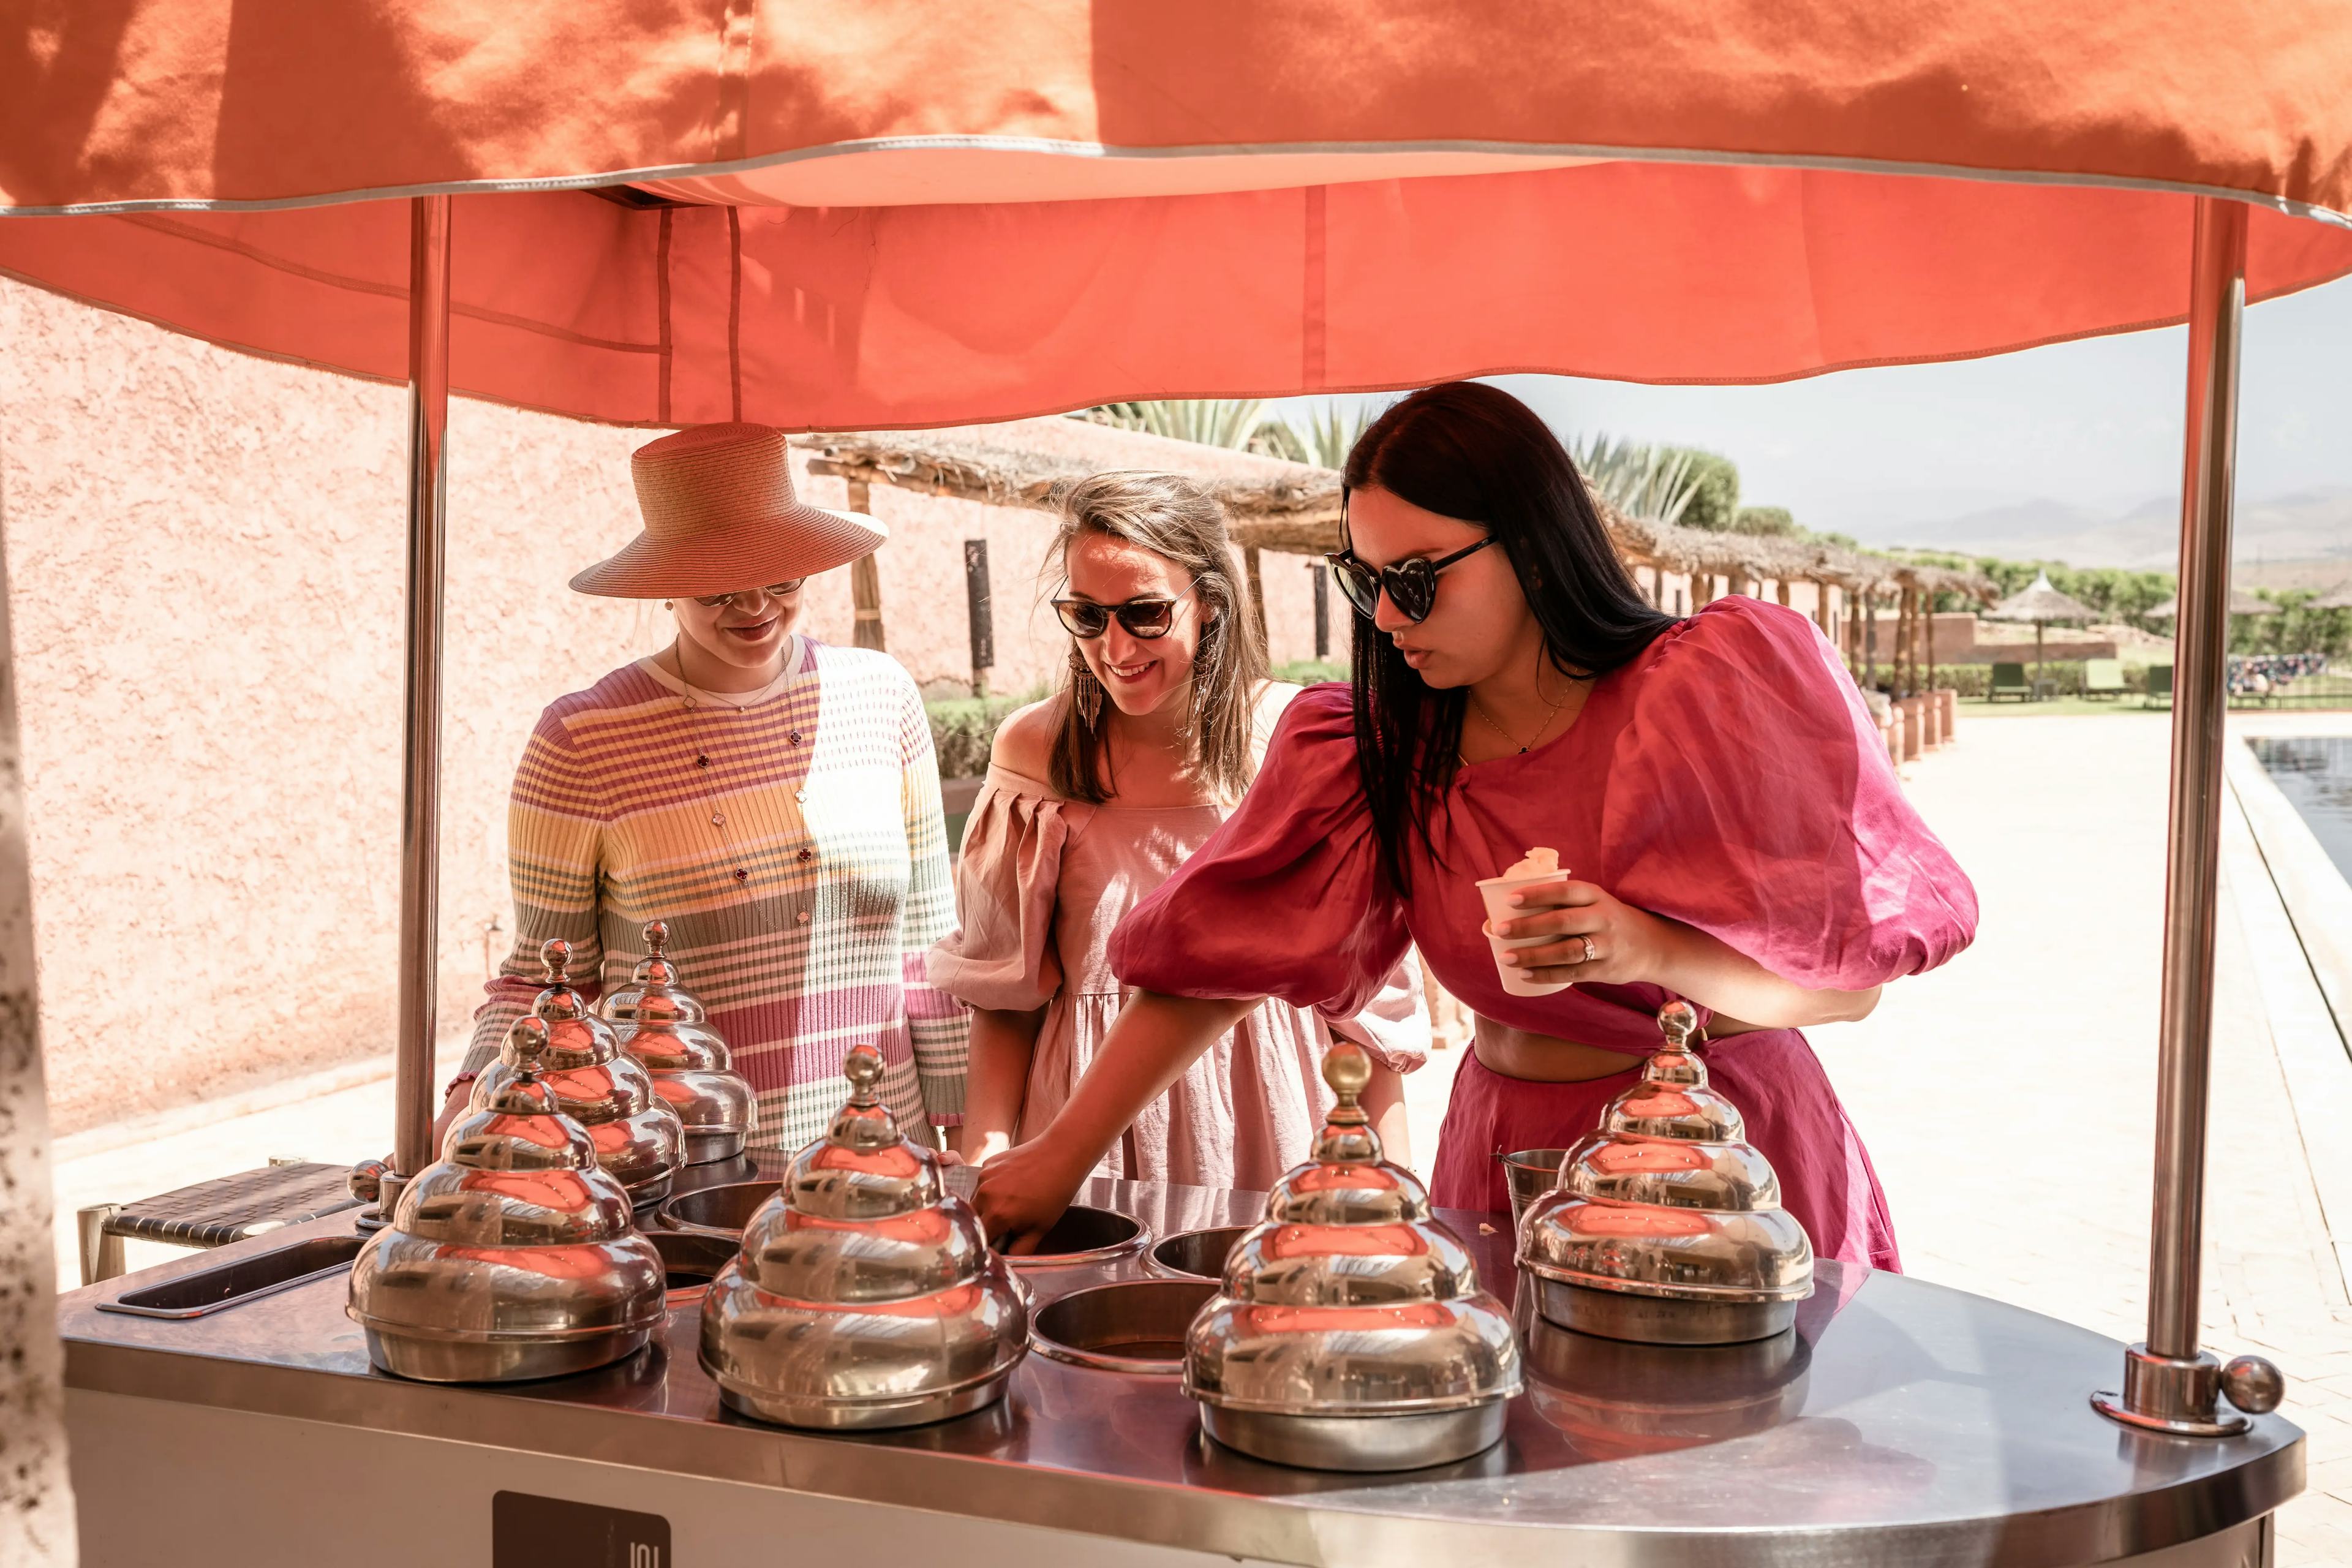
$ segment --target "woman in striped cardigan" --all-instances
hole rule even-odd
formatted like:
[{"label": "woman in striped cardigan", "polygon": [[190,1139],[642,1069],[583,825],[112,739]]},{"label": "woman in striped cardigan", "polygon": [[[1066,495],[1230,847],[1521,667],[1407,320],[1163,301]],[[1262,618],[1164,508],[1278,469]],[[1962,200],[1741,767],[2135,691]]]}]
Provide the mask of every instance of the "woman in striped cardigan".
[{"label": "woman in striped cardigan", "polygon": [[784,436],[761,426],[728,424],[683,431],[638,449],[632,468],[646,531],[618,554],[572,579],[583,593],[665,600],[677,620],[674,643],[547,707],[529,740],[514,784],[509,825],[517,942],[478,1014],[473,1047],[447,1094],[444,1128],[541,987],[541,944],[557,936],[572,944],[570,982],[590,998],[627,979],[643,952],[639,928],[654,918],[759,1099],[755,1148],[793,1149],[818,1134],[848,1092],[840,1068],[851,1045],[876,1044],[886,1058],[885,1099],[908,1130],[961,1123],[968,1025],[962,1006],[928,984],[924,955],[956,923],[936,766],[921,697],[907,671],[882,653],[829,647],[795,633],[804,578],[869,553],[885,537],[872,519],[811,507],[794,499]]}]

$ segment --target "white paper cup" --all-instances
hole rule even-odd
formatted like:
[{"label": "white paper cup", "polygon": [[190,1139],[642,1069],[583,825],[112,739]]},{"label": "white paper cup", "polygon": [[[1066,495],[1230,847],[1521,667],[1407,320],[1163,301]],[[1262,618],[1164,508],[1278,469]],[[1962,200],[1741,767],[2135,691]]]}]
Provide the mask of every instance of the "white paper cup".
[{"label": "white paper cup", "polygon": [[1514,878],[1507,877],[1479,879],[1476,884],[1489,917],[1482,928],[1495,956],[1498,976],[1507,994],[1522,996],[1549,996],[1569,988],[1570,982],[1538,983],[1528,979],[1526,972],[1502,963],[1502,953],[1508,950],[1545,945],[1555,939],[1540,936],[1505,939],[1495,936],[1492,925],[1538,911],[1511,903],[1512,895],[1527,888],[1563,883],[1571,879],[1571,871],[1564,868],[1553,872]]}]

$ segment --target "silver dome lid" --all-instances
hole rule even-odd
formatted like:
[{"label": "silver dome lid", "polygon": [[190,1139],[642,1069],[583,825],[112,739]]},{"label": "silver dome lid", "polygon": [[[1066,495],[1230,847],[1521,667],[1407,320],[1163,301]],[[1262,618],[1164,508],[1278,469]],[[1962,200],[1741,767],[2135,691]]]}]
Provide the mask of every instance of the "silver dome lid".
[{"label": "silver dome lid", "polygon": [[509,1040],[514,1071],[447,1131],[440,1159],[405,1184],[391,1222],[366,1243],[353,1267],[347,1310],[365,1329],[372,1360],[384,1371],[431,1381],[502,1381],[547,1376],[604,1364],[637,1350],[663,1322],[663,1265],[653,1246],[633,1229],[629,1194],[599,1164],[589,1131],[562,1111],[540,1070],[552,1034],[543,1019],[521,1019]]},{"label": "silver dome lid", "polygon": [[1641,1079],[1609,1107],[1601,1129],[1571,1148],[1562,1164],[1560,1186],[1530,1204],[1520,1224],[1518,1262],[1538,1282],[1543,1316],[1560,1326],[1623,1338],[1691,1343],[1725,1342],[1778,1332],[1812,1288],[1812,1251],[1803,1227],[1781,1207],[1779,1182],[1769,1162],[1744,1140],[1743,1118],[1728,1100],[1708,1087],[1706,1066],[1688,1047],[1697,1018],[1688,1003],[1675,1000],[1658,1014],[1665,1044],[1645,1065]]},{"label": "silver dome lid", "polygon": [[620,1182],[638,1205],[665,1197],[684,1161],[685,1129],[677,1114],[657,1096],[647,1070],[625,1050],[612,1026],[595,1016],[563,978],[571,952],[570,943],[553,938],[541,946],[544,985],[529,1017],[510,1032],[499,1058],[478,1075],[471,1095],[471,1108],[483,1111],[519,1072],[517,1047],[523,1022],[537,1022],[546,1032],[540,1074],[559,1110],[585,1127],[602,1169]]},{"label": "silver dome lid", "polygon": [[[1205,1306],[1188,1334],[1184,1383],[1214,1437],[1262,1458],[1332,1468],[1391,1468],[1440,1463],[1479,1450],[1499,1436],[1502,1405],[1522,1386],[1518,1350],[1506,1308],[1479,1287],[1475,1266],[1458,1237],[1431,1215],[1426,1189],[1408,1172],[1386,1161],[1359,1098],[1370,1079],[1370,1059],[1360,1046],[1342,1040],[1326,1054],[1323,1075],[1339,1098],[1306,1163],[1285,1174],[1268,1199],[1265,1216],[1236,1240],[1226,1260],[1221,1292]],[[1408,1437],[1406,1427],[1377,1428],[1368,1417],[1418,1422],[1428,1440]]]},{"label": "silver dome lid", "polygon": [[703,1003],[685,987],[681,969],[666,953],[670,931],[666,921],[658,920],[646,922],[640,930],[648,955],[635,966],[631,982],[606,994],[598,1009],[603,1019],[618,1025],[635,1020],[641,1001],[655,1002],[657,1015],[676,1023],[703,1023],[708,1017]]},{"label": "silver dome lid", "polygon": [[656,1095],[677,1115],[684,1128],[684,1158],[689,1165],[730,1160],[741,1153],[757,1122],[756,1097],[749,1082],[732,1069],[730,1050],[709,1023],[704,1005],[684,987],[682,972],[666,952],[669,933],[666,922],[654,920],[642,928],[649,955],[637,965],[632,984],[609,993],[601,1008],[624,1049],[648,1070]]},{"label": "silver dome lid", "polygon": [[945,1187],[937,1153],[905,1138],[877,1095],[884,1062],[874,1047],[858,1046],[844,1064],[853,1092],[824,1136],[795,1154],[776,1193],[746,1223],[740,1251],[711,1284],[702,1310],[701,1357],[729,1406],[756,1418],[793,1426],[825,1428],[901,1426],[960,1415],[997,1400],[1028,1345],[1027,1293],[988,1244],[975,1211]]}]

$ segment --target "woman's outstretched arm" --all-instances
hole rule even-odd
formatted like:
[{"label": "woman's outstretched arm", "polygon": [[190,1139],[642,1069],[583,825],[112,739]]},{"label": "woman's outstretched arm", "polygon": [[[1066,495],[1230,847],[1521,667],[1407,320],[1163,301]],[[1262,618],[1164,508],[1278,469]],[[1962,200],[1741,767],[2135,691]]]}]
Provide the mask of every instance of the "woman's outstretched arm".
[{"label": "woman's outstretched arm", "polygon": [[975,1202],[990,1233],[1015,1253],[1033,1249],[1036,1238],[1058,1218],[1087,1175],[1142,1111],[1171,1087],[1200,1053],[1258,1006],[1261,998],[1192,999],[1140,992],[1122,1010],[1073,1094],[1039,1136],[991,1160],[980,1169]]},{"label": "woman's outstretched arm", "polygon": [[975,1007],[972,1011],[963,1122],[950,1132],[950,1146],[974,1165],[1008,1152],[1016,1133],[1036,1044],[1045,1015],[1045,1008],[1019,1011]]}]

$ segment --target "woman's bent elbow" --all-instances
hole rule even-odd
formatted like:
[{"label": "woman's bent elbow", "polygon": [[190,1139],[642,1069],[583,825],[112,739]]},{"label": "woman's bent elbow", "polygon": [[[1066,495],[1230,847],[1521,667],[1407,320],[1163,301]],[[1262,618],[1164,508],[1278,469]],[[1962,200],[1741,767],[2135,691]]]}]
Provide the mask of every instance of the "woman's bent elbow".
[{"label": "woman's bent elbow", "polygon": [[1856,1023],[1866,1018],[1874,1011],[1883,991],[1883,986],[1874,986],[1867,989],[1836,994],[1840,1005],[1825,1022]]}]

